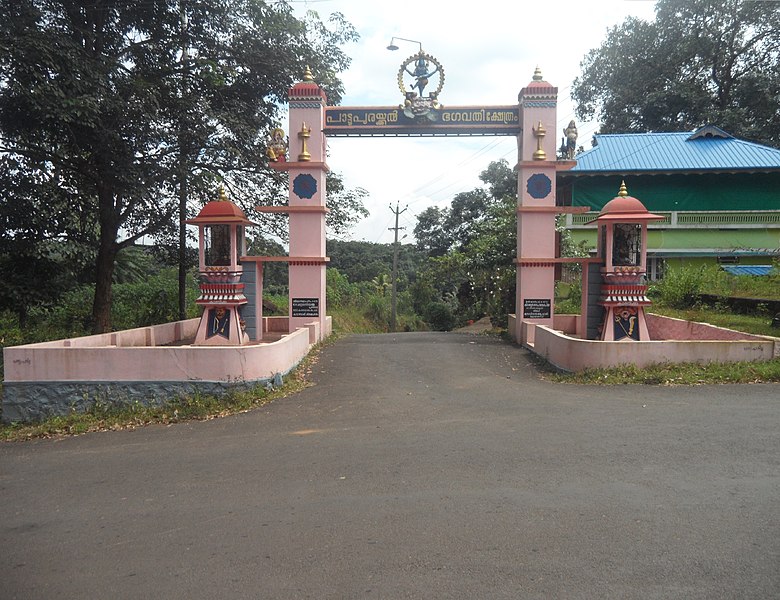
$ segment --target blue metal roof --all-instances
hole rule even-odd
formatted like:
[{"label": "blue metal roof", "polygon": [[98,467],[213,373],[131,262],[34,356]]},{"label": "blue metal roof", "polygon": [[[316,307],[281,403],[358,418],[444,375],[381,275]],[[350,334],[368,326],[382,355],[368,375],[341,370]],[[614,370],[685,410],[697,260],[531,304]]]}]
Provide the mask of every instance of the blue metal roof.
[{"label": "blue metal roof", "polygon": [[713,126],[706,126],[692,133],[688,132],[624,134],[597,134],[595,147],[576,156],[577,164],[570,172],[611,173],[643,172],[704,171],[751,171],[780,170],[780,150],[735,138]]},{"label": "blue metal roof", "polygon": [[772,269],[772,265],[722,265],[721,268],[730,274],[737,275],[764,276],[769,275]]}]

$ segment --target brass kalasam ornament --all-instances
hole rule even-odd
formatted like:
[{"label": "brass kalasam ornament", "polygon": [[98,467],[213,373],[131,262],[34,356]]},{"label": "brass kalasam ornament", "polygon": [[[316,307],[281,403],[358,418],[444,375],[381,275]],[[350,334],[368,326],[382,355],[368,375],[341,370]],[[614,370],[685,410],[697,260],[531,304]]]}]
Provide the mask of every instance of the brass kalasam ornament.
[{"label": "brass kalasam ornament", "polygon": [[311,136],[311,128],[307,126],[304,121],[302,124],[301,130],[298,135],[302,142],[302,147],[301,152],[298,156],[298,161],[304,162],[311,160],[311,156],[308,150],[307,145],[307,141]]},{"label": "brass kalasam ornament", "polygon": [[537,160],[539,161],[546,160],[546,153],[542,148],[542,144],[543,140],[546,135],[546,131],[541,121],[540,120],[536,128],[533,128],[533,133],[537,140],[537,148],[533,155],[533,160]]}]

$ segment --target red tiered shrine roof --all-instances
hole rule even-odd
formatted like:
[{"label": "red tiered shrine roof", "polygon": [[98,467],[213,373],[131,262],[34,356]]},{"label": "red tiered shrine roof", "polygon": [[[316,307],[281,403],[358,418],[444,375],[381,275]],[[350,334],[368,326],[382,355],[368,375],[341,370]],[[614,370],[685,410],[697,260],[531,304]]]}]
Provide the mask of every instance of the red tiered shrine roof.
[{"label": "red tiered shrine roof", "polygon": [[620,189],[619,195],[606,203],[600,212],[599,217],[593,220],[588,223],[608,221],[639,222],[663,220],[665,216],[650,213],[643,203],[637,199],[628,195],[624,181]]},{"label": "red tiered shrine roof", "polygon": [[220,189],[219,199],[214,201],[208,202],[201,210],[196,218],[187,220],[186,223],[191,224],[216,224],[233,223],[247,225],[256,225],[256,223],[249,221],[242,210],[225,196],[224,190]]}]

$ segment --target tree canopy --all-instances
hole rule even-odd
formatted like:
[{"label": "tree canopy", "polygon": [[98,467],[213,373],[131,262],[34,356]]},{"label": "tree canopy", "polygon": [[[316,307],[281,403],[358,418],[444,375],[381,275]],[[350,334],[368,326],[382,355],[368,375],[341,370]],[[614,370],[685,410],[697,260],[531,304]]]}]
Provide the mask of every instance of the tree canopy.
[{"label": "tree canopy", "polygon": [[572,84],[572,97],[577,103],[577,116],[584,119],[598,118],[603,133],[666,131],[688,131],[708,123],[714,124],[737,136],[780,148],[780,10],[776,2],[749,2],[742,0],[657,0],[655,21],[649,22],[631,17],[610,30],[600,47],[590,51],[581,63],[582,73]]},{"label": "tree canopy", "polygon": [[502,199],[507,198],[514,202],[516,194],[517,176],[504,159],[490,163],[480,175],[480,179],[487,187],[460,193],[455,196],[449,208],[430,207],[422,211],[418,216],[414,232],[418,248],[431,256],[442,256],[452,249],[460,249],[468,245],[473,238],[477,236],[483,221],[496,216],[491,213],[491,208],[500,203]]},{"label": "tree canopy", "polygon": [[427,314],[431,306],[439,310],[444,306],[460,318],[479,318],[487,313],[500,318],[512,310],[514,299],[514,268],[513,261],[516,250],[516,198],[517,174],[504,159],[490,163],[479,177],[485,186],[455,195],[449,208],[431,207],[421,212],[414,230],[418,249],[427,253],[430,259],[412,288],[416,310],[431,320],[435,316]]},{"label": "tree canopy", "polygon": [[[266,167],[265,142],[269,130],[277,125],[288,90],[309,65],[332,102],[339,102],[343,86],[337,76],[350,62],[340,46],[356,38],[355,30],[337,13],[326,24],[313,12],[298,20],[287,3],[258,0],[143,0],[0,0],[0,145],[0,191],[4,192],[0,246],[4,265],[29,259],[46,268],[58,259],[50,244],[56,241],[59,254],[93,254],[96,287],[93,314],[95,332],[110,329],[111,278],[117,254],[144,235],[173,236],[177,219],[177,193],[184,178],[190,205],[215,198],[216,182],[224,181],[234,193],[232,198],[248,208],[279,196],[285,182]],[[363,192],[342,190],[343,204],[336,227],[349,223],[362,209]],[[5,308],[28,300],[20,286],[16,294],[0,296]]]}]

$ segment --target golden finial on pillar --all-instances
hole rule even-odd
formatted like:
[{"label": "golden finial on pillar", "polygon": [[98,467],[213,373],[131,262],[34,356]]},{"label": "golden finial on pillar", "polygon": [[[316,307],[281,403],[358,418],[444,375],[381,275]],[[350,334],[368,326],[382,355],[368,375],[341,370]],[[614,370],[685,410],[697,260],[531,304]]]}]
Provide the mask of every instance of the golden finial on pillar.
[{"label": "golden finial on pillar", "polygon": [[627,197],[628,195],[627,188],[624,180],[623,180],[620,187],[618,194],[619,197]]},{"label": "golden finial on pillar", "polygon": [[537,140],[537,148],[533,155],[533,160],[546,160],[546,154],[542,147],[543,138],[546,136],[546,131],[541,121],[539,121],[537,127],[533,129],[533,133]]},{"label": "golden finial on pillar", "polygon": [[217,200],[220,201],[228,201],[228,199],[226,193],[222,184],[220,184],[218,193],[218,197]]},{"label": "golden finial on pillar", "polygon": [[302,162],[311,160],[311,156],[308,150],[307,145],[307,141],[311,136],[311,128],[307,126],[304,121],[302,124],[301,130],[298,134],[298,136],[301,140],[302,144],[301,152],[298,156],[298,160]]},{"label": "golden finial on pillar", "polygon": [[533,81],[542,81],[543,77],[539,66],[537,65],[535,69],[533,77]]},{"label": "golden finial on pillar", "polygon": [[308,82],[313,82],[314,80],[312,73],[310,69],[309,65],[306,65],[303,78],[303,81]]}]

